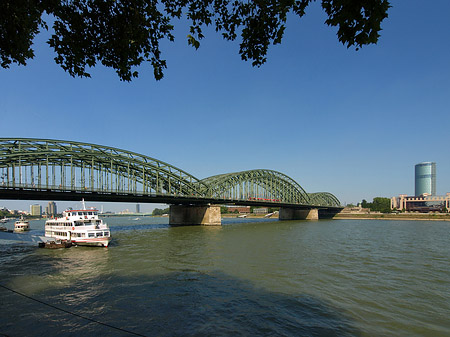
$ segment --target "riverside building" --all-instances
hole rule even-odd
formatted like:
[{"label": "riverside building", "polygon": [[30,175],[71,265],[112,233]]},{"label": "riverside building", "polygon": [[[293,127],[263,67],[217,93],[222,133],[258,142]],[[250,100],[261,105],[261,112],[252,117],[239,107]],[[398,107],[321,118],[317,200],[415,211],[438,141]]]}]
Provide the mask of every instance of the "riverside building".
[{"label": "riverside building", "polygon": [[430,212],[437,212],[448,211],[450,208],[450,193],[448,193],[444,196],[436,196],[436,162],[423,162],[415,165],[415,196],[410,196],[403,194],[391,198],[391,210],[395,209],[410,212],[421,212],[425,213]]},{"label": "riverside building", "polygon": [[403,194],[398,197],[391,197],[391,209],[403,210],[409,212],[421,212],[423,213],[448,211],[450,207],[450,193],[448,193],[444,196],[434,196],[425,194],[421,196],[408,196]]}]

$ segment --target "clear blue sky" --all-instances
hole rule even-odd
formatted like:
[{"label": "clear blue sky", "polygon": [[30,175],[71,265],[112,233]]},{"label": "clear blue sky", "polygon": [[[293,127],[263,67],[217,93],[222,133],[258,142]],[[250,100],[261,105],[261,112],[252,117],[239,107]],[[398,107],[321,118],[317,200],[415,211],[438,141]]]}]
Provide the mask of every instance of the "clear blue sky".
[{"label": "clear blue sky", "polygon": [[[356,52],[339,43],[334,29],[324,25],[325,16],[318,3],[311,4],[304,18],[290,17],[282,44],[270,48],[267,63],[258,69],[240,59],[237,42],[225,42],[214,31],[208,31],[198,51],[187,45],[186,31],[178,30],[176,41],[163,43],[162,50],[168,64],[164,79],[158,82],[154,80],[150,64],[139,67],[140,77],[131,83],[120,82],[113,70],[99,66],[92,70],[92,78],[73,79],[53,62],[53,52],[44,42],[46,36],[40,35],[35,42],[36,57],[25,67],[12,66],[9,70],[0,69],[0,95],[1,137],[29,137],[71,140],[111,146],[144,154],[172,164],[200,178],[222,173],[261,168],[273,169],[285,173],[301,184],[307,192],[327,191],[333,193],[344,203],[355,203],[375,197],[414,193],[414,165],[423,161],[435,161],[437,165],[437,193],[450,192],[450,159],[448,147],[450,119],[450,19],[450,0],[439,0],[431,2],[394,0],[384,23],[379,43]],[[0,205],[12,207],[18,204],[11,201],[0,201]],[[111,205],[111,209],[135,208],[133,206]],[[142,205],[142,210],[151,209],[156,205]]]}]

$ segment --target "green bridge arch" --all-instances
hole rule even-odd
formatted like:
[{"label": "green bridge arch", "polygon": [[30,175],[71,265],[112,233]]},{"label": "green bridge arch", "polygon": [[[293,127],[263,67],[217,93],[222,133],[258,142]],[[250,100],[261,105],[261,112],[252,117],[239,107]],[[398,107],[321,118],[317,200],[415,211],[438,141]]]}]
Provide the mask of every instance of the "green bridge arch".
[{"label": "green bridge arch", "polygon": [[276,171],[263,169],[217,175],[200,180],[194,176],[174,166],[159,160],[133,152],[107,146],[72,141],[26,138],[0,138],[0,189],[46,190],[83,193],[88,192],[144,196],[162,196],[176,198],[222,203],[233,201],[280,204],[340,207],[339,199],[329,193],[307,193],[296,181],[284,174]]},{"label": "green bridge arch", "polygon": [[215,198],[253,200],[258,200],[298,204],[310,204],[310,199],[308,195],[300,185],[288,176],[276,171],[263,169],[259,169],[219,175],[213,176],[202,180],[202,182],[210,187],[211,196]]}]

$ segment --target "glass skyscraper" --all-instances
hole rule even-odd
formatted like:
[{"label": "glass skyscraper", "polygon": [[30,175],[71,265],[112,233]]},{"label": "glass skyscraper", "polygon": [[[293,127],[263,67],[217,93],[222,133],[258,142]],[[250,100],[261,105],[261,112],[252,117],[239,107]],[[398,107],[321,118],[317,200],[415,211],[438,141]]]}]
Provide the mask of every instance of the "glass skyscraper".
[{"label": "glass skyscraper", "polygon": [[432,195],[436,195],[436,162],[423,162],[415,165],[415,196],[419,196],[426,193]]}]

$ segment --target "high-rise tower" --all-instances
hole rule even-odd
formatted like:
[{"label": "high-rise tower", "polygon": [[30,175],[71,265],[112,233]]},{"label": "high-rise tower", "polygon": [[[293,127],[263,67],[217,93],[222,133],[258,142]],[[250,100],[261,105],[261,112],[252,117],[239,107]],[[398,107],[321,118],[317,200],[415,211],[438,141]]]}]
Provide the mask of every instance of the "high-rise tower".
[{"label": "high-rise tower", "polygon": [[55,202],[51,201],[52,202],[49,202],[47,207],[46,208],[46,212],[47,216],[56,216],[57,212],[57,207]]},{"label": "high-rise tower", "polygon": [[425,194],[436,195],[436,162],[423,162],[415,165],[415,196],[419,196]]}]

